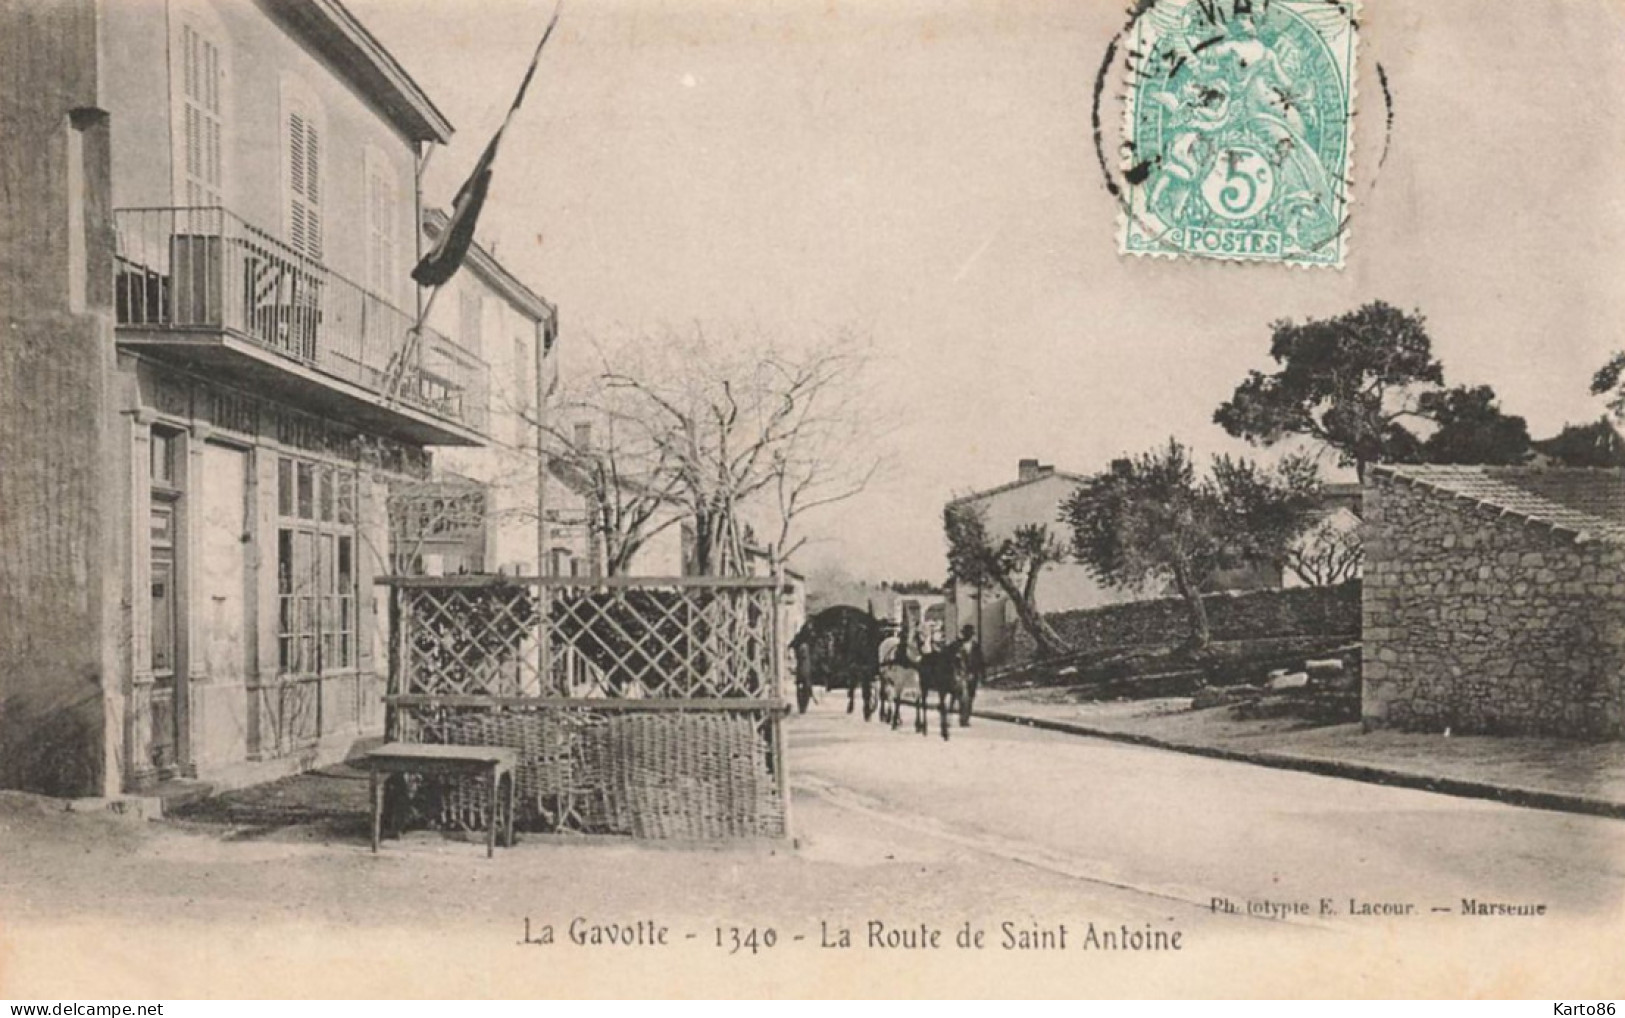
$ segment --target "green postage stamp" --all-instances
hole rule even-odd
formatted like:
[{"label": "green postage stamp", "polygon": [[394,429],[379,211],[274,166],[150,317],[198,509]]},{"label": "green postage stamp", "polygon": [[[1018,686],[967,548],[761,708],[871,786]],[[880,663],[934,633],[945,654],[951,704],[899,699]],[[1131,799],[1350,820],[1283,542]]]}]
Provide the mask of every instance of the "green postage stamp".
[{"label": "green postage stamp", "polygon": [[1119,235],[1123,253],[1341,267],[1346,251],[1358,21],[1354,0],[1156,0],[1141,3],[1128,36],[1129,77],[1125,108],[1126,200]]}]

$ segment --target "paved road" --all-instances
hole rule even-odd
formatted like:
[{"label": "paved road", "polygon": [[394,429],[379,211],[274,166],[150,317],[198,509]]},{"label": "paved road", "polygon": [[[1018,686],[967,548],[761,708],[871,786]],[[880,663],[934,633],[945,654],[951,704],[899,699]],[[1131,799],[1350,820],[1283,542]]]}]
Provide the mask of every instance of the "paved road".
[{"label": "paved road", "polygon": [[1223,897],[1245,912],[1249,902],[1305,903],[1316,921],[1345,926],[1363,902],[1380,914],[1409,909],[1424,922],[1462,922],[1463,899],[1515,906],[1545,906],[1549,915],[1615,924],[1625,917],[1625,822],[1528,809],[1214,760],[983,721],[953,733],[952,741],[887,730],[844,713],[844,697],[834,694],[791,723],[792,776],[799,792],[865,815],[875,824],[905,827],[1070,877],[1204,905]]}]

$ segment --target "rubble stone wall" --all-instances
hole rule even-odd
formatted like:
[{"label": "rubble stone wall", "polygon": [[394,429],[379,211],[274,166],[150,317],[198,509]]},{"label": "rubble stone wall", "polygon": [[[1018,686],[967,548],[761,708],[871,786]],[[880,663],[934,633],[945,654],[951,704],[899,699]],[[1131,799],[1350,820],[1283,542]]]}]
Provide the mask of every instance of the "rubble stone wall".
[{"label": "rubble stone wall", "polygon": [[[1297,636],[1358,636],[1361,618],[1360,581],[1331,586],[1211,594],[1203,597],[1213,640],[1239,640]],[[1181,598],[1161,598],[1046,615],[1047,620],[1075,651],[1178,642],[1187,637],[1191,627],[1188,607]],[[1024,629],[1016,633],[1017,660],[1030,660],[1033,655],[1033,643]]]},{"label": "rubble stone wall", "polygon": [[1580,738],[1618,738],[1621,733],[1621,678],[1625,655],[1625,548],[1601,542],[1576,541],[1574,536],[1390,474],[1368,480],[1364,503],[1368,528],[1363,595],[1364,663],[1362,714],[1367,726],[1456,733],[1549,735]]}]

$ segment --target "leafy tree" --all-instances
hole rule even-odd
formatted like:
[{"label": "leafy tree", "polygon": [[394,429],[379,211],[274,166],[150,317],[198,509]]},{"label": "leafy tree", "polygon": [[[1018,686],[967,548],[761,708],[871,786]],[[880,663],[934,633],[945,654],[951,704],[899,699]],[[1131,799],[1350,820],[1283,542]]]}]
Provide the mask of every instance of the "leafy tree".
[{"label": "leafy tree", "polygon": [[1625,350],[1615,353],[1604,366],[1597,371],[1593,378],[1590,391],[1593,395],[1610,397],[1608,405],[1616,417],[1625,419]]},{"label": "leafy tree", "polygon": [[1309,437],[1336,451],[1342,466],[1353,466],[1362,480],[1370,463],[1516,464],[1529,459],[1530,442],[1525,419],[1503,413],[1490,386],[1444,388],[1443,366],[1433,356],[1425,320],[1419,312],[1405,313],[1379,300],[1331,319],[1272,323],[1271,356],[1281,368],[1272,375],[1253,370],[1215,413],[1214,420],[1230,434],[1266,448],[1288,437]]},{"label": "leafy tree", "polygon": [[933,595],[942,593],[942,585],[928,580],[909,580],[907,581],[888,581],[881,583],[882,587],[903,595]]},{"label": "leafy tree", "polygon": [[1561,432],[1554,437],[1533,443],[1535,448],[1560,466],[1614,468],[1625,467],[1625,443],[1612,423],[1606,416],[1592,423],[1583,425],[1565,425]]},{"label": "leafy tree", "polygon": [[1419,416],[1420,391],[1443,384],[1443,367],[1434,357],[1424,318],[1420,313],[1407,314],[1379,300],[1331,319],[1272,322],[1271,357],[1281,368],[1272,375],[1253,370],[1215,414],[1214,419],[1229,434],[1266,447],[1291,436],[1308,436],[1338,452],[1342,465],[1354,466],[1362,479],[1368,463],[1413,459],[1420,443],[1403,421]]},{"label": "leafy tree", "polygon": [[1512,465],[1526,462],[1533,452],[1525,418],[1502,414],[1492,387],[1481,385],[1420,394],[1418,401],[1419,413],[1435,423],[1438,428],[1421,444],[1420,457],[1424,462],[1440,464],[1471,464]]},{"label": "leafy tree", "polygon": [[1204,650],[1212,639],[1201,590],[1217,571],[1253,561],[1283,562],[1289,545],[1307,526],[1321,495],[1317,473],[1307,455],[1290,456],[1272,471],[1248,461],[1216,457],[1210,477],[1199,478],[1188,449],[1172,437],[1165,447],[1114,462],[1109,470],[1089,478],[1062,506],[1062,520],[1072,528],[1072,553],[1105,583],[1126,589],[1157,581],[1171,582],[1190,612],[1192,647]]},{"label": "leafy tree", "polygon": [[1225,555],[1232,560],[1225,567],[1249,560],[1281,566],[1286,550],[1309,524],[1308,515],[1318,508],[1322,499],[1319,472],[1312,455],[1301,453],[1285,456],[1272,468],[1264,468],[1252,460],[1220,455],[1212,463],[1212,490],[1219,500],[1224,527]]},{"label": "leafy tree", "polygon": [[1047,526],[1031,524],[1016,528],[1012,534],[1001,538],[989,533],[985,512],[973,503],[951,503],[944,509],[944,524],[948,545],[948,565],[950,581],[982,588],[997,587],[1016,608],[1019,621],[1035,643],[1041,656],[1050,657],[1063,652],[1068,646],[1043,617],[1036,604],[1037,586],[1043,567],[1066,558],[1065,544],[1051,536]]}]

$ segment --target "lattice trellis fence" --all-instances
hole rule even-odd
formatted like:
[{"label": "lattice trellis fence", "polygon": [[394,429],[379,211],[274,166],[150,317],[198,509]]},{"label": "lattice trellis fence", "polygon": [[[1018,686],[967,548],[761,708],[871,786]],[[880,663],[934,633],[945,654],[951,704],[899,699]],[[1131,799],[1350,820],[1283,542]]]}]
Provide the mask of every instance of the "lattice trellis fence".
[{"label": "lattice trellis fence", "polygon": [[[392,592],[389,737],[412,742],[510,746],[520,751],[518,823],[522,829],[660,838],[707,839],[788,835],[788,802],[782,723],[786,708],[777,585],[768,579],[563,579],[458,577],[385,579]],[[410,783],[394,799],[418,819],[453,827],[472,826],[483,814],[483,790],[470,785],[433,787]]]}]

